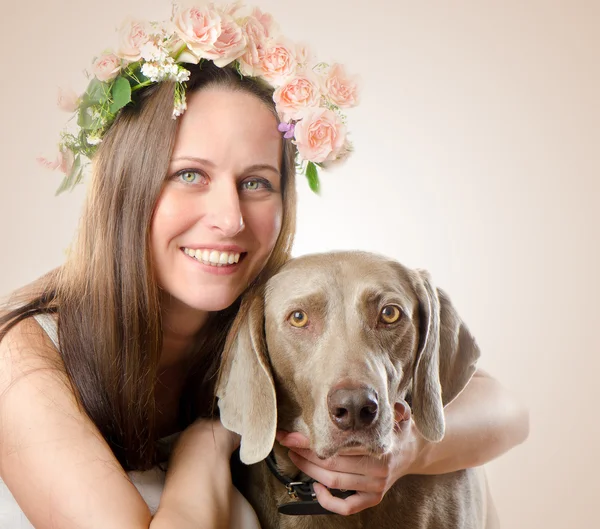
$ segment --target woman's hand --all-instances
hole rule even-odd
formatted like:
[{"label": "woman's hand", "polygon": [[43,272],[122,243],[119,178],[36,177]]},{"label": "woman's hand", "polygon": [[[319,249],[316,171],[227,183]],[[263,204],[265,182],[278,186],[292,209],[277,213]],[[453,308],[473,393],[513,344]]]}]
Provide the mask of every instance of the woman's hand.
[{"label": "woman's hand", "polygon": [[479,369],[462,392],[444,410],[446,429],[444,438],[438,443],[427,442],[420,434],[413,421],[397,411],[398,442],[393,452],[381,459],[348,452],[331,459],[320,460],[309,449],[309,441],[299,433],[278,433],[278,441],[291,450],[292,461],[305,473],[330,488],[354,490],[358,493],[343,499],[333,497],[324,486],[314,485],[319,503],[330,511],[346,515],[355,513],[378,504],[392,485],[403,476],[409,474],[442,474],[485,464],[525,441],[529,432],[529,410],[492,377]]},{"label": "woman's hand", "polygon": [[[318,501],[325,508],[338,514],[351,515],[379,504],[390,487],[401,477],[414,471],[426,441],[419,433],[405,408],[398,406],[396,410],[397,432],[397,441],[394,451],[380,458],[367,455],[364,451],[348,450],[337,456],[324,460],[318,458],[310,449],[309,440],[301,434],[295,432],[291,433],[279,432],[277,436],[278,443],[291,449],[289,455],[294,464],[302,471],[318,481],[314,486]],[[345,499],[337,498],[330,493],[327,488],[353,490],[357,493]]]}]

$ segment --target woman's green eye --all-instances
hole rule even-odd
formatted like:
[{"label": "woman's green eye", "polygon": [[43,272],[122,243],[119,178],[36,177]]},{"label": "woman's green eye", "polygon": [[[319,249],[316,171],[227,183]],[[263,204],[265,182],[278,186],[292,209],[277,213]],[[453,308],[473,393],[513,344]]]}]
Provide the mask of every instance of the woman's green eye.
[{"label": "woman's green eye", "polygon": [[258,180],[249,180],[243,184],[246,190],[254,190],[258,189],[260,184]]},{"label": "woman's green eye", "polygon": [[196,172],[192,171],[185,171],[181,173],[180,174],[180,178],[183,182],[188,183],[194,183],[199,175]]},{"label": "woman's green eye", "polygon": [[242,189],[246,191],[270,190],[274,189],[270,181],[266,179],[262,178],[250,178],[250,179],[243,181],[241,185]]}]

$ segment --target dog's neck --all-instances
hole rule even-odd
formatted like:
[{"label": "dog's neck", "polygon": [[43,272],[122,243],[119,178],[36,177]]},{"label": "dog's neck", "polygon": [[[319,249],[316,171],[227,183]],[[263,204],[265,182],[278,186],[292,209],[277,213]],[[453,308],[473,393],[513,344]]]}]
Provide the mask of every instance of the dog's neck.
[{"label": "dog's neck", "polygon": [[273,449],[274,454],[277,467],[280,473],[290,479],[300,481],[309,479],[309,477],[302,473],[291,460],[288,455],[289,448],[283,446],[277,442],[275,442]]}]

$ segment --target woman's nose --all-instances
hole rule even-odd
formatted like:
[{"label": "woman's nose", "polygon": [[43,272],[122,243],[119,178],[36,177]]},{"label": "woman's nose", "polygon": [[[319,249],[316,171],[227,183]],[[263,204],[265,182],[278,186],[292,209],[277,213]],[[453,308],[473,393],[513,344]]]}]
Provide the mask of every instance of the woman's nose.
[{"label": "woman's nose", "polygon": [[213,189],[207,205],[210,209],[207,215],[207,220],[211,228],[221,232],[224,237],[232,237],[241,232],[244,228],[244,223],[241,208],[240,199],[236,185],[232,184],[228,184],[217,187]]}]

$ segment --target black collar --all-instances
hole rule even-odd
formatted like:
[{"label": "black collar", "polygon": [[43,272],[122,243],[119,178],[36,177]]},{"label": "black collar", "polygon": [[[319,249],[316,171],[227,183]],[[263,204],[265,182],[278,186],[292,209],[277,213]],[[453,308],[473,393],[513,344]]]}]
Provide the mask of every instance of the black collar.
[{"label": "black collar", "polygon": [[[317,500],[313,485],[316,481],[311,478],[305,481],[294,481],[279,472],[273,450],[265,460],[266,464],[273,475],[286,487],[288,495],[295,501],[278,505],[278,510],[281,514],[292,515],[307,515],[336,514],[320,506]],[[329,489],[330,493],[336,497],[345,498],[355,493],[355,491],[350,491],[334,489]]]}]

